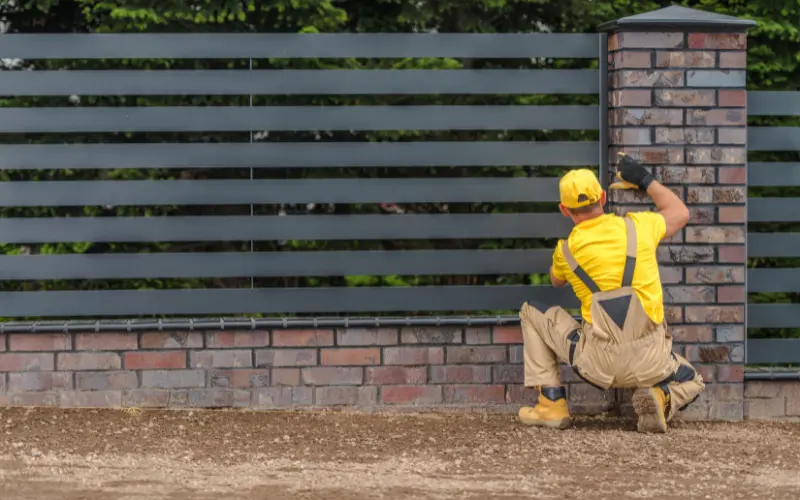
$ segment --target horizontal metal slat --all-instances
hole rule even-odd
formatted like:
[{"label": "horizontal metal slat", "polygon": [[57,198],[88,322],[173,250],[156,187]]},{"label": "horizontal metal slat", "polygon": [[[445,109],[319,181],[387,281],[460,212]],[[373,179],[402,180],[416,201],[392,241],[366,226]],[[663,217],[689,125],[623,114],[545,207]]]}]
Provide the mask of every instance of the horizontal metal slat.
[{"label": "horizontal metal slat", "polygon": [[800,233],[754,233],[752,232],[747,234],[747,244],[748,258],[773,258],[800,257]]},{"label": "horizontal metal slat", "polygon": [[747,97],[747,110],[749,116],[796,116],[800,115],[800,91],[749,91]]},{"label": "horizontal metal slat", "polygon": [[526,250],[429,250],[407,251],[337,251],[248,253],[244,252],[204,253],[92,254],[68,255],[0,255],[0,280],[57,280],[156,278],[196,278],[275,277],[373,275],[485,275],[548,272],[552,257],[552,249],[530,249]]},{"label": "horizontal metal slat", "polygon": [[783,198],[759,197],[750,197],[747,202],[748,222],[789,222],[800,221],[800,198],[789,197]]},{"label": "horizontal metal slat", "polygon": [[165,290],[58,291],[44,292],[0,292],[0,301],[3,305],[4,317],[96,317],[100,316],[249,314],[260,313],[268,314],[421,311],[481,311],[501,309],[517,309],[527,300],[540,307],[555,305],[575,307],[577,302],[570,288],[515,286],[392,287],[251,289]]},{"label": "horizontal metal slat", "polygon": [[339,33],[289,34],[212,33],[196,34],[5,34],[0,41],[0,57],[31,59],[118,59],[141,58],[176,59],[255,58],[397,58],[420,57],[487,58],[524,58],[539,57],[562,58],[594,58],[598,56],[599,38],[597,34],[562,33],[464,34]]},{"label": "horizontal metal slat", "polygon": [[746,347],[747,349],[747,364],[769,364],[800,363],[800,338],[793,339],[748,339]]},{"label": "horizontal metal slat", "polygon": [[749,127],[748,132],[748,150],[753,151],[800,151],[800,127]]},{"label": "horizontal metal slat", "polygon": [[784,268],[772,268],[762,269],[756,268],[747,270],[748,293],[766,293],[789,292],[800,292],[800,269]]},{"label": "horizontal metal slat", "polygon": [[598,129],[598,106],[482,106],[337,106],[217,107],[59,108],[0,108],[0,133],[87,132],[191,132],[260,130],[277,131],[316,130],[534,130],[542,129],[561,130]]},{"label": "horizontal metal slat", "polygon": [[181,205],[246,204],[307,203],[402,203],[435,202],[461,203],[471,202],[558,202],[558,178],[552,177],[513,178],[350,179],[256,180],[201,180],[191,181],[171,180],[149,181],[22,181],[0,182],[0,206],[14,207],[31,206],[74,206]]},{"label": "horizontal metal slat", "polygon": [[553,238],[567,236],[573,224],[558,213],[537,214],[424,214],[402,215],[311,215],[289,216],[196,216],[150,217],[10,218],[0,219],[0,241],[7,243],[82,242],[227,241],[268,240],[447,239],[518,238]]},{"label": "horizontal metal slat", "polygon": [[451,141],[447,142],[407,142],[255,143],[179,144],[103,144],[9,145],[0,145],[0,169],[107,169],[130,168],[288,168],[449,166],[505,166],[524,165],[571,166],[597,166],[599,161],[598,142]]},{"label": "horizontal metal slat", "polygon": [[800,304],[787,304],[748,304],[747,310],[748,328],[797,328],[800,324]]},{"label": "horizontal metal slat", "polygon": [[749,187],[770,186],[781,187],[796,186],[800,186],[800,162],[750,162],[747,169],[748,183]]},{"label": "horizontal metal slat", "polygon": [[0,82],[0,95],[31,96],[74,95],[80,96],[125,95],[340,95],[386,94],[399,95],[424,94],[595,94],[599,91],[598,72],[590,69],[546,70],[326,70],[131,70],[5,71]]}]

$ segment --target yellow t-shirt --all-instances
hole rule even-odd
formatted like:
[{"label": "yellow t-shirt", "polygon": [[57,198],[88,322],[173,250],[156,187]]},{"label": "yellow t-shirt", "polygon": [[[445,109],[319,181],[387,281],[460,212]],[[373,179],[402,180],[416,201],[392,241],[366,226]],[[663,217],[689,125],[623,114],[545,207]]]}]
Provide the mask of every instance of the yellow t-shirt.
[{"label": "yellow t-shirt", "polygon": [[[575,226],[568,237],[568,247],[578,263],[595,282],[601,290],[610,290],[620,287],[626,258],[627,236],[625,223],[623,218],[613,214],[607,214],[582,222]],[[637,262],[633,277],[632,285],[649,317],[656,323],[661,323],[664,317],[663,296],[656,253],[658,245],[665,235],[666,229],[665,220],[661,214],[654,212],[637,212],[627,214],[635,223],[637,235]],[[591,324],[591,292],[576,276],[570,269],[561,250],[562,241],[560,239],[553,255],[553,273],[556,278],[568,281],[582,305],[581,316]]]}]

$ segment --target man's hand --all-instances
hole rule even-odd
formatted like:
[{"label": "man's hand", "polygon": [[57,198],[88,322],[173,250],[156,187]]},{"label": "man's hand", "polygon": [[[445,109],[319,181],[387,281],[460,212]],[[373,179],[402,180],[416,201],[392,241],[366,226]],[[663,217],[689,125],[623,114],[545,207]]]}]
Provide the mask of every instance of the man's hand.
[{"label": "man's hand", "polygon": [[612,189],[637,189],[646,191],[650,184],[655,180],[652,174],[643,166],[624,153],[619,152],[620,160],[618,166],[617,177],[620,181],[614,183],[609,187]]}]

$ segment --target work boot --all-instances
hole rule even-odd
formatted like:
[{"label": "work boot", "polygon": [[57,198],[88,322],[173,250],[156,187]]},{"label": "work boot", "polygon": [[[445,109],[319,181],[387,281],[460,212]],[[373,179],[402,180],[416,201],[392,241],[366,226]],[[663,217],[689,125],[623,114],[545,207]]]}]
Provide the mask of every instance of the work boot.
[{"label": "work boot", "polygon": [[519,419],[524,425],[540,426],[559,429],[566,429],[570,427],[572,423],[569,413],[565,389],[562,385],[561,387],[549,387],[539,388],[539,393],[537,404],[532,407],[522,407],[519,411]]},{"label": "work boot", "polygon": [[650,388],[639,388],[634,392],[632,400],[633,405],[638,418],[637,428],[639,432],[658,433],[667,433],[667,420],[666,416],[670,403],[670,395],[661,387],[652,387]]}]

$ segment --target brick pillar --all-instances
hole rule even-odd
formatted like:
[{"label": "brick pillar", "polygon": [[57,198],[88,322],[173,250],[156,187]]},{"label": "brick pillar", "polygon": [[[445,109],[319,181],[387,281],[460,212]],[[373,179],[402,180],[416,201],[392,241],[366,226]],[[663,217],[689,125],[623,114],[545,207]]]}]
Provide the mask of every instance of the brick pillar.
[{"label": "brick pillar", "polygon": [[[746,150],[746,30],[753,22],[674,6],[608,23],[600,28],[609,32],[609,160],[613,179],[618,151],[623,151],[653,167],[657,179],[672,188],[688,205],[692,216],[686,229],[661,246],[659,252],[667,318],[676,342],[675,351],[684,353],[708,382],[706,393],[681,416],[687,419],[742,420],[745,324]],[[617,213],[654,209],[647,198],[633,192],[615,192],[610,195],[611,208]],[[620,402],[625,413],[625,397]]]}]

